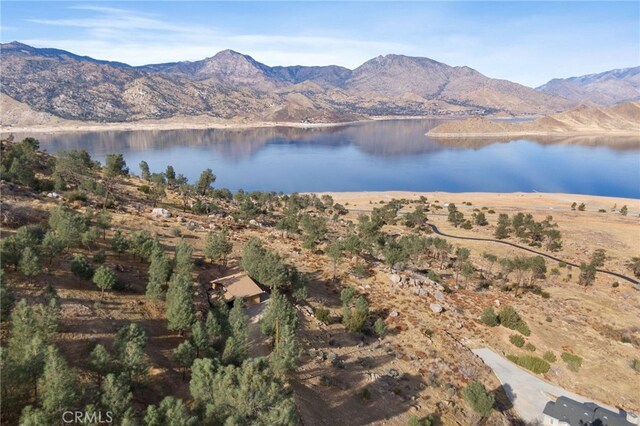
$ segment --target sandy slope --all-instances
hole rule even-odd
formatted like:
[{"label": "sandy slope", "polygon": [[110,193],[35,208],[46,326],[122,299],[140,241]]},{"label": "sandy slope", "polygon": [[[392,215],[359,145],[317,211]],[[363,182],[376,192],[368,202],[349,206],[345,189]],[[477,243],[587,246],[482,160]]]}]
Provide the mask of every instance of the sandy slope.
[{"label": "sandy slope", "polygon": [[429,136],[441,138],[456,137],[483,137],[506,136],[541,135],[595,135],[600,134],[610,136],[640,136],[640,102],[628,102],[608,108],[589,107],[583,106],[554,115],[541,118],[531,122],[496,122],[483,118],[474,118],[462,121],[444,123],[428,131]]}]

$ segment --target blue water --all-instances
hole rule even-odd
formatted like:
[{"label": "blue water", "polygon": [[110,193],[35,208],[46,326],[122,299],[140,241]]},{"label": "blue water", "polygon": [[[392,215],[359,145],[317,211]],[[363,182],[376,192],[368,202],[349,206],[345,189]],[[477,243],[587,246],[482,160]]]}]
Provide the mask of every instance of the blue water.
[{"label": "blue water", "polygon": [[434,120],[397,120],[347,125],[320,129],[269,128],[233,130],[127,131],[37,135],[43,148],[52,153],[62,149],[86,149],[94,158],[103,161],[107,153],[123,153],[133,173],[139,173],[138,163],[142,160],[147,161],[152,171],[163,171],[169,163],[193,183],[203,169],[211,168],[217,176],[215,187],[226,187],[234,191],[238,189],[292,192],[321,191],[370,191],[393,190],[466,192],[471,191],[494,192],[559,192],[640,198],[640,137],[610,143],[607,139],[564,140],[515,140],[507,142],[486,142],[451,141],[442,144],[423,135],[438,122]]}]

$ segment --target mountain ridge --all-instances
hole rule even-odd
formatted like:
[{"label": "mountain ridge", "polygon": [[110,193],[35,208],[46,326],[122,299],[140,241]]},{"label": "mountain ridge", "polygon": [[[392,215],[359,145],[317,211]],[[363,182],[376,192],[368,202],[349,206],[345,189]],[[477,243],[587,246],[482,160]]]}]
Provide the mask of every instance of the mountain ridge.
[{"label": "mountain ridge", "polygon": [[553,113],[575,106],[576,102],[505,80],[492,79],[471,68],[464,66],[453,67],[432,59],[393,54],[372,58],[353,70],[338,66],[268,66],[247,55],[228,49],[201,60],[132,66],[118,62],[104,61],[58,49],[35,48],[18,42],[0,44],[3,59],[1,80],[3,93],[39,112],[45,112],[64,119],[103,122],[125,122],[152,119],[165,119],[180,116],[209,116],[215,119],[252,121],[256,120],[317,123],[349,121],[375,116],[444,116],[500,114],[512,115]]},{"label": "mountain ridge", "polygon": [[591,103],[597,105],[608,106],[623,102],[636,101],[640,100],[640,66],[610,70],[604,72],[566,78],[554,79],[535,89],[542,92],[553,94],[575,101],[583,103]]}]

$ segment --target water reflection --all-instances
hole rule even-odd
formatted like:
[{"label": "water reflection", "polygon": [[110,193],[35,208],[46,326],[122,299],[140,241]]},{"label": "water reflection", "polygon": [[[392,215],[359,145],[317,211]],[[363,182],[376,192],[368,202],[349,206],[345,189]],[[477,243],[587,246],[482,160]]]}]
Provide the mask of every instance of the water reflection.
[{"label": "water reflection", "polygon": [[102,161],[107,153],[122,152],[134,172],[141,160],[146,160],[154,171],[163,170],[170,163],[193,182],[204,168],[211,167],[218,176],[217,186],[248,190],[307,191],[403,190],[418,191],[494,191],[498,192],[531,191],[584,193],[639,198],[640,192],[640,138],[539,138],[523,140],[499,139],[444,139],[436,141],[424,135],[441,120],[397,120],[360,123],[322,128],[294,128],[284,127],[235,129],[98,132],[59,134],[35,134],[48,152],[84,148],[95,158]]}]

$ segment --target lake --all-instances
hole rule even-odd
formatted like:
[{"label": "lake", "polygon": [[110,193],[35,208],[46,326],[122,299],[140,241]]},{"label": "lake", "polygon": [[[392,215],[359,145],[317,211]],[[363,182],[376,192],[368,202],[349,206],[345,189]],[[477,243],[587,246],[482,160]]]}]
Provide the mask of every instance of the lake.
[{"label": "lake", "polygon": [[214,186],[236,189],[294,192],[404,190],[408,191],[489,192],[557,192],[640,198],[640,136],[612,142],[602,138],[589,138],[495,141],[446,140],[441,143],[427,137],[425,133],[440,122],[436,120],[393,120],[367,122],[320,128],[291,128],[285,127],[238,129],[145,131],[118,131],[58,134],[34,134],[41,142],[41,147],[49,152],[83,148],[101,162],[108,153],[122,153],[133,173],[138,173],[140,160],[146,160],[153,172],[163,171],[169,164],[194,183],[202,170],[210,167],[218,177]]}]

